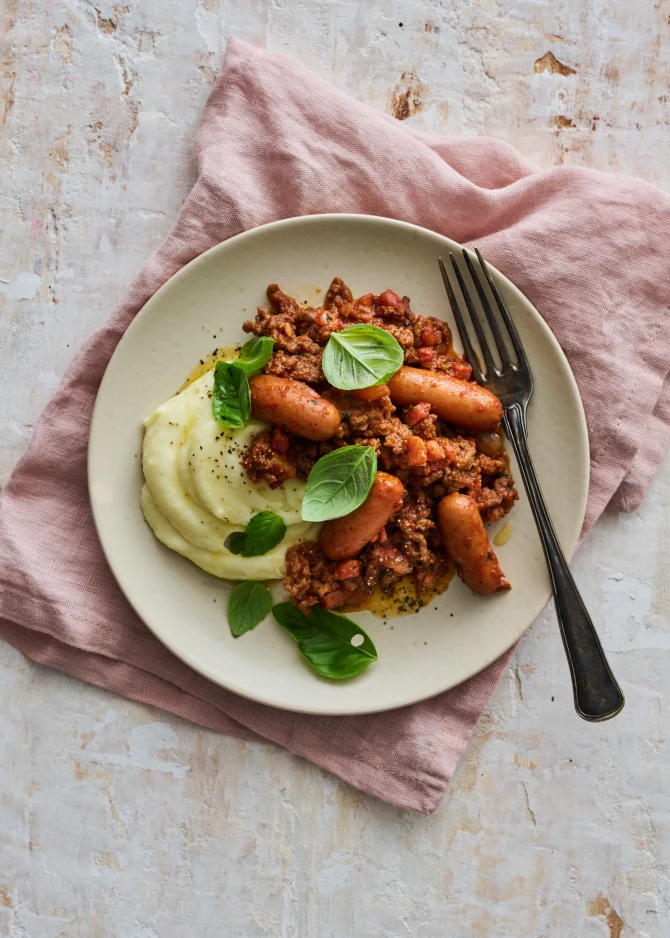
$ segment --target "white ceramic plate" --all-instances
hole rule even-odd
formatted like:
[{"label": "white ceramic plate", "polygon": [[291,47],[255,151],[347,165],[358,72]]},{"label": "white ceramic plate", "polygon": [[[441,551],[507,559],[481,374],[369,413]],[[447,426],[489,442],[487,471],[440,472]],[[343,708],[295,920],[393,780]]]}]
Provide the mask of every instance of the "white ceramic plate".
[{"label": "white ceramic plate", "polygon": [[[496,552],[514,589],[506,593],[477,598],[456,579],[441,597],[416,614],[383,621],[364,611],[354,616],[375,642],[380,659],[357,678],[342,683],[321,679],[302,659],[292,638],[270,617],[238,640],[231,637],[225,614],[231,584],[210,576],[157,541],[140,512],[142,420],[175,392],[198,360],[215,347],[244,340],[242,321],[253,316],[268,283],[278,282],[287,293],[317,303],[334,275],[342,277],[357,295],[391,289],[411,297],[413,311],[452,320],[436,259],[459,246],[436,233],[397,221],[357,215],[328,215],[299,218],[270,224],[239,235],[201,255],[165,284],[139,313],[121,341],[107,368],[95,406],[89,446],[89,488],[95,522],[105,554],[119,585],[143,621],[172,652],[206,677],[239,694],[280,708],[326,714],[356,714],[405,706],[453,687],[490,664],[521,636],[549,600],[550,586],[540,544],[514,458],[512,466],[521,497],[511,514],[513,537]],[[570,557],[576,546],[585,511],[589,473],[588,437],[581,400],[568,363],[552,334],[531,303],[499,272],[496,281],[513,314],[535,376],[535,394],[529,410],[529,441],[536,467],[563,549]]]}]

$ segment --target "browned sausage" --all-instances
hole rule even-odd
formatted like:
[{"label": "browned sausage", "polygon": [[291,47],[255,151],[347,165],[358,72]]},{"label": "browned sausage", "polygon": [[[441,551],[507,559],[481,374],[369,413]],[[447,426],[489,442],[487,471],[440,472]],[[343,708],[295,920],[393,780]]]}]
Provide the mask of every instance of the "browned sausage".
[{"label": "browned sausage", "polygon": [[324,524],[320,534],[319,543],[324,553],[329,559],[338,561],[353,557],[371,540],[376,536],[396,511],[400,508],[405,491],[403,484],[395,476],[382,472],[377,472],[376,477],[366,501],[351,513],[341,518],[328,521]]},{"label": "browned sausage", "polygon": [[364,402],[371,402],[379,400],[388,394],[388,388],[386,384],[382,384],[354,390],[351,393],[355,399]]},{"label": "browned sausage", "polygon": [[341,422],[340,413],[334,405],[323,398],[309,386],[297,380],[269,375],[257,375],[249,379],[251,395],[251,408],[253,416],[312,441],[324,441],[330,439],[338,428]]},{"label": "browned sausage", "polygon": [[488,390],[472,382],[463,381],[448,375],[423,369],[403,366],[388,382],[393,404],[404,406],[416,405],[422,402],[429,403],[434,413],[443,420],[474,430],[481,431],[490,429],[502,420],[502,407],[498,398]]},{"label": "browned sausage", "polygon": [[453,493],[441,499],[437,511],[439,528],[443,544],[448,555],[455,564],[458,575],[474,593],[484,595],[511,588],[502,571],[491,545],[477,506],[473,499],[466,495],[458,493]]}]

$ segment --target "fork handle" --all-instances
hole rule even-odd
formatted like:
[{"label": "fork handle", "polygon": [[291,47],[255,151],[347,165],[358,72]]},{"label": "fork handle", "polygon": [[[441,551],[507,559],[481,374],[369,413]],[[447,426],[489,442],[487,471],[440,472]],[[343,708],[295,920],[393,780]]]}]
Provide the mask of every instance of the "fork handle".
[{"label": "fork handle", "polygon": [[514,403],[505,410],[503,421],[505,429],[515,451],[548,566],[560,629],[570,669],[576,710],[583,719],[594,722],[606,720],[617,715],[624,706],[625,701],[621,690],[611,671],[593,623],[586,609],[563,554],[539,485],[527,443],[525,407]]}]

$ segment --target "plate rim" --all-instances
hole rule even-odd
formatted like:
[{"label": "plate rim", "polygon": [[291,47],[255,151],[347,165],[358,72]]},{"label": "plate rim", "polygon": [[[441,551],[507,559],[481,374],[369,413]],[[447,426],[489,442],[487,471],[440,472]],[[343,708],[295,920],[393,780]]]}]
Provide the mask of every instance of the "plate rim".
[{"label": "plate rim", "polygon": [[[102,406],[100,402],[115,358],[120,348],[131,341],[137,323],[149,314],[152,307],[161,301],[162,294],[213,255],[226,250],[232,244],[240,244],[262,231],[279,230],[297,225],[319,223],[331,218],[360,225],[384,223],[410,233],[417,232],[441,239],[449,250],[466,248],[462,244],[432,229],[384,216],[355,213],[321,213],[280,219],[250,228],[212,246],[189,261],[164,282],[137,312],[121,337],[107,364],[97,392],[91,418],[87,448],[87,488],[95,530],[104,556],[116,583],[135,613],[154,636],[179,660],[214,684],[253,702],[283,710],[314,715],[351,716],[390,711],[419,703],[459,686],[479,674],[504,655],[514,646],[542,613],[551,599],[551,594],[533,619],[503,649],[468,672],[455,683],[448,683],[442,690],[417,697],[413,695],[391,706],[362,705],[335,710],[314,708],[304,704],[292,706],[268,696],[250,693],[229,680],[225,684],[201,662],[195,663],[190,656],[160,635],[142,615],[126,591],[105,542],[100,516],[102,505],[98,506],[91,470],[95,455],[97,437],[102,431],[102,420],[98,417]],[[513,295],[529,308],[534,319],[562,361],[565,374],[577,404],[578,428],[584,454],[583,476],[586,481],[579,506],[580,532],[585,518],[590,482],[590,443],[585,412],[578,386],[568,359],[554,334],[531,300],[495,266],[489,263],[488,267]],[[580,535],[566,551],[566,559],[570,562],[580,541]],[[519,489],[527,499],[523,482]]]}]

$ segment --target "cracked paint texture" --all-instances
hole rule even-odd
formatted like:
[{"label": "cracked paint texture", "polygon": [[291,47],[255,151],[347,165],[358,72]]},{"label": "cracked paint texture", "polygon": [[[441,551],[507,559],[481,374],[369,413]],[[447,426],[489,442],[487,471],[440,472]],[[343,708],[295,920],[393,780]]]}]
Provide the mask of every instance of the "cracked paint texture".
[{"label": "cracked paint texture", "polygon": [[[670,465],[667,458],[643,507],[631,517],[605,514],[581,547],[573,567],[629,702],[616,722],[590,726],[575,717],[563,653],[551,608],[544,613],[523,641],[479,726],[440,810],[431,818],[415,817],[368,798],[306,763],[270,746],[228,739],[32,664],[10,647],[0,646],[0,934],[9,938],[268,938],[384,938],[406,936],[501,938],[664,938],[669,934],[670,778],[667,743],[670,648]],[[194,179],[191,147],[204,101],[217,74],[229,34],[297,57],[351,94],[419,129],[457,134],[489,133],[505,139],[541,166],[568,164],[629,172],[670,190],[667,147],[670,116],[670,9],[667,2],[561,0],[546,5],[522,0],[294,0],[51,0],[3,0],[0,20],[0,485],[27,446],[36,420],[77,347],[102,321],[169,228]]]}]

